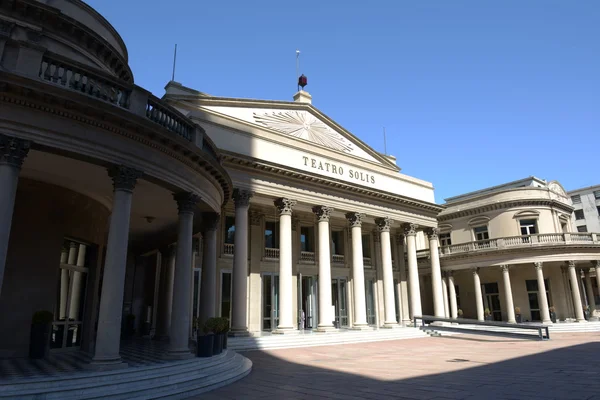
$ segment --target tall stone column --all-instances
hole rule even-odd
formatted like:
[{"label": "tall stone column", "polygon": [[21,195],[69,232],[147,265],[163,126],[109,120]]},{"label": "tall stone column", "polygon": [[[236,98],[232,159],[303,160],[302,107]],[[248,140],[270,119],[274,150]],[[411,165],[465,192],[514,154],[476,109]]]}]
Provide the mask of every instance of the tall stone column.
[{"label": "tall stone column", "polygon": [[445,274],[443,271],[441,280],[442,286],[442,290],[444,306],[444,317],[446,318],[450,318],[449,304],[448,291],[447,283]]},{"label": "tall stone column", "polygon": [[[72,278],[72,297],[70,301],[70,304],[68,316],[70,319],[79,320],[79,314],[81,302],[81,288],[83,277],[83,273],[78,271],[73,271]],[[85,267],[86,250],[86,246],[83,244],[77,244],[77,256],[75,264],[78,267]],[[79,336],[82,332],[78,332]]]},{"label": "tall stone column", "polygon": [[454,319],[458,318],[458,313],[457,302],[456,291],[453,273],[452,271],[449,271],[448,274],[449,297],[450,303],[450,317]]},{"label": "tall stone column", "polygon": [[595,261],[593,262],[596,276],[597,287],[598,287],[600,291],[600,261]]},{"label": "tall stone column", "polygon": [[434,316],[439,317],[444,317],[444,303],[443,299],[441,271],[439,256],[438,234],[440,229],[436,228],[432,228],[427,231],[429,239],[429,246],[431,265],[432,291],[433,295]]},{"label": "tall stone column", "polygon": [[476,304],[477,318],[480,321],[484,321],[484,310],[480,278],[478,272],[478,268],[472,269],[474,281],[474,287],[476,300]]},{"label": "tall stone column", "polygon": [[407,246],[408,270],[409,289],[411,318],[413,318],[413,322],[415,316],[422,316],[422,310],[420,292],[417,258],[416,249],[416,230],[419,226],[415,224],[405,224],[405,231]]},{"label": "tall stone column", "polygon": [[331,314],[332,298],[331,287],[331,266],[330,243],[329,220],[333,208],[325,206],[317,206],[312,208],[318,220],[318,307],[318,322],[317,331],[324,332],[334,330],[333,323],[333,317]]},{"label": "tall stone column", "polygon": [[579,292],[578,279],[575,268],[575,261],[567,261],[568,269],[568,273],[571,285],[572,294],[573,302],[575,313],[576,318],[578,322],[586,322],[582,306],[581,297]]},{"label": "tall stone column", "polygon": [[280,216],[279,231],[280,238],[279,243],[279,324],[275,333],[281,333],[290,332],[294,330],[293,305],[292,256],[292,209],[297,201],[285,198],[278,198],[274,203],[278,210]]},{"label": "tall stone column", "polygon": [[249,204],[252,193],[246,190],[235,189],[233,195],[235,206],[235,222],[234,245],[233,273],[232,280],[232,311],[231,334],[235,336],[244,336],[248,334],[247,315],[247,290],[248,268],[248,235],[249,229],[248,218]]},{"label": "tall stone column", "polygon": [[168,339],[170,332],[173,295],[173,289],[176,254],[176,250],[174,246],[170,246],[161,254],[164,258],[163,266],[164,266],[163,281],[161,284],[162,293],[161,294],[159,306],[159,314],[157,326],[157,331],[155,337],[158,340],[164,340]]},{"label": "tall stone column", "polygon": [[399,272],[399,283],[400,287],[399,296],[399,305],[401,313],[401,323],[404,325],[408,325],[411,321],[409,307],[408,287],[404,248],[404,234],[397,234],[395,237],[397,246],[397,260]]},{"label": "tall stone column", "polygon": [[391,219],[386,217],[387,218],[377,218],[375,221],[378,227],[381,245],[382,271],[383,278],[384,308],[385,317],[384,326],[386,327],[394,327],[398,325],[398,322],[396,318],[396,309],[394,291],[394,281],[392,263],[390,232]]},{"label": "tall stone column", "polygon": [[507,312],[507,317],[508,323],[516,323],[515,313],[513,299],[511,284],[509,270],[509,265],[502,265],[501,267],[503,276],[504,294],[506,304]]},{"label": "tall stone column", "polygon": [[534,263],[537,275],[538,289],[538,299],[539,303],[542,322],[546,324],[551,324],[552,322],[550,318],[548,300],[547,302],[546,289],[544,280],[543,269],[543,263],[541,262]]},{"label": "tall stone column", "polygon": [[97,329],[97,336],[94,356],[91,364],[101,367],[121,364],[121,359],[119,354],[122,313],[128,244],[132,195],[138,178],[142,177],[142,172],[125,166],[117,166],[109,169],[109,175],[113,180],[114,191],[113,202],[106,252],[101,295]]},{"label": "tall stone column", "polygon": [[192,244],[194,212],[199,201],[200,197],[195,194],[187,192],[182,192],[174,195],[179,211],[179,215],[176,259],[173,290],[173,303],[171,319],[170,338],[168,352],[167,354],[168,358],[175,358],[179,359],[193,357],[189,349],[189,339],[191,298],[190,272],[192,271],[193,251]]},{"label": "tall stone column", "polygon": [[352,270],[353,288],[354,310],[354,320],[353,329],[360,329],[368,327],[366,316],[366,303],[364,277],[364,271],[362,245],[362,230],[361,230],[363,214],[355,212],[345,214],[351,228],[352,252]]},{"label": "tall stone column", "polygon": [[595,300],[594,296],[592,283],[590,273],[593,269],[584,269],[584,272],[586,284],[586,293],[588,302],[590,309],[590,314],[596,307]]},{"label": "tall stone column", "polygon": [[1,293],[4,273],[14,207],[19,175],[22,165],[30,149],[30,142],[25,140],[7,136],[0,134],[0,295]]},{"label": "tall stone column", "polygon": [[216,213],[205,213],[203,216],[204,227],[203,244],[203,255],[201,275],[200,295],[199,326],[201,330],[206,321],[210,318],[216,317],[216,298],[217,276],[217,233],[220,220],[220,215]]}]

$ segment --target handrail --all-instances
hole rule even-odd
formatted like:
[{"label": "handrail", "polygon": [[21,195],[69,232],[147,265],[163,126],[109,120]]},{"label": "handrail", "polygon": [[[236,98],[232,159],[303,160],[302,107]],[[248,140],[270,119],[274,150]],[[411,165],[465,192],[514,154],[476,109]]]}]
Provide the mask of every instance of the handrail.
[{"label": "handrail", "polygon": [[[454,324],[463,324],[494,327],[530,330],[538,330],[538,338],[541,340],[550,340],[549,329],[547,325],[538,324],[532,325],[534,324],[511,323],[494,321],[484,321],[462,318],[447,318],[424,315],[413,317],[414,321],[414,326],[418,327],[417,321],[421,319],[421,329],[428,329],[427,324],[433,322],[442,322]],[[450,327],[444,326],[436,326],[430,329],[453,331],[461,330],[461,332],[480,333],[476,330],[458,327],[455,325]],[[485,331],[481,334],[489,333],[489,331]],[[512,333],[510,332],[502,332],[505,333]]]},{"label": "handrail", "polygon": [[[194,125],[185,117],[171,107],[162,103],[156,96],[150,95],[146,107],[146,117],[152,121],[159,124],[168,130],[175,133],[180,136],[191,142],[194,129]],[[215,158],[217,158],[212,147],[210,153]]]}]

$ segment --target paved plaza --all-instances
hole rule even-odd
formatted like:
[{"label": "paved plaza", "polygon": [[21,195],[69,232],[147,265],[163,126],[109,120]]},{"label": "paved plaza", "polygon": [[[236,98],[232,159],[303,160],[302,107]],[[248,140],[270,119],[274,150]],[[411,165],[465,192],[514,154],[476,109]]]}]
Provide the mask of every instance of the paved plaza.
[{"label": "paved plaza", "polygon": [[250,352],[243,354],[254,362],[253,372],[241,381],[195,398],[208,400],[239,399],[378,399],[555,399],[600,400],[600,333],[554,334],[552,340],[543,342],[495,337],[463,335],[346,345]]}]

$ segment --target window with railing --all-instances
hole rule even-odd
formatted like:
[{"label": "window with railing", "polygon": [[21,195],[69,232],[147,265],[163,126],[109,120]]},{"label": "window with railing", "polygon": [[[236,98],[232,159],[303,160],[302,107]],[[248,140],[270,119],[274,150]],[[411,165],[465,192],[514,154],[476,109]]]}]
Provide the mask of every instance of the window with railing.
[{"label": "window with railing", "polygon": [[600,190],[597,190],[593,192],[595,200],[596,199],[600,199]]},{"label": "window with railing", "polygon": [[447,233],[441,233],[439,236],[439,240],[440,246],[449,246],[452,244],[451,237],[451,233],[449,232]]},{"label": "window with railing", "polygon": [[300,236],[300,241],[301,251],[306,252],[314,252],[314,227],[304,226],[300,228],[301,233]]},{"label": "window with railing", "polygon": [[265,248],[275,249],[279,249],[279,223],[272,221],[266,221],[265,224],[264,238],[265,240]]},{"label": "window with railing", "polygon": [[580,210],[575,210],[574,212],[576,221],[577,220],[581,220],[585,219],[584,212],[584,210],[582,209]]},{"label": "window with railing", "polygon": [[332,231],[331,234],[331,251],[332,255],[339,255],[343,256],[344,254],[344,248],[343,231],[339,230],[340,231]]},{"label": "window with railing", "polygon": [[224,243],[229,244],[234,244],[235,228],[235,218],[232,216],[226,216],[225,220],[224,239]]},{"label": "window with railing", "polygon": [[486,248],[490,247],[489,237],[489,233],[487,225],[483,226],[474,227],[473,229],[473,233],[476,241],[477,242],[476,247],[479,248]]}]

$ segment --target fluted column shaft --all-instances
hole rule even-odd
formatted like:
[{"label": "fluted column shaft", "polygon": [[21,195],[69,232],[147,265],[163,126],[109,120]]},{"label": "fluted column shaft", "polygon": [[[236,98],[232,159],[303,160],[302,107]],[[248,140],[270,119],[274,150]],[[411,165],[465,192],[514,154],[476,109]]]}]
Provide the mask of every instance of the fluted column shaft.
[{"label": "fluted column shaft", "polygon": [[354,308],[354,321],[353,328],[359,328],[368,326],[366,318],[366,302],[364,278],[364,262],[362,248],[362,231],[361,229],[363,214],[354,212],[345,214],[348,220],[351,228],[352,244],[352,268]]},{"label": "fluted column shaft", "polygon": [[384,304],[384,313],[385,317],[384,326],[394,326],[398,324],[396,317],[396,308],[394,292],[393,272],[391,251],[390,230],[391,219],[387,218],[378,218],[375,220],[380,234],[383,280]]},{"label": "fluted column shaft", "polygon": [[448,274],[449,297],[450,303],[450,316],[454,319],[458,317],[457,299],[454,278],[453,273],[450,271]]},{"label": "fluted column shaft", "polygon": [[478,269],[473,269],[474,286],[476,301],[476,305],[477,319],[480,321],[484,321],[484,308],[482,295],[480,278],[478,273]]},{"label": "fluted column shaft", "polygon": [[7,136],[0,134],[0,293],[1,293],[11,227],[19,175],[22,165],[30,149],[30,142],[28,141]]},{"label": "fluted column shaft", "polygon": [[176,249],[176,258],[173,291],[173,303],[171,319],[170,338],[168,352],[168,356],[172,358],[187,358],[191,356],[189,348],[190,312],[191,304],[190,299],[191,295],[190,274],[192,268],[193,250],[193,224],[194,212],[197,204],[200,199],[196,194],[183,192],[185,193],[177,193],[174,197],[177,202],[179,212],[178,235]]},{"label": "fluted column shaft", "polygon": [[290,331],[294,329],[293,322],[293,295],[292,272],[292,209],[296,202],[295,200],[280,198],[275,201],[275,205],[279,212],[280,217],[279,230],[279,306],[279,323],[277,329],[278,332]]},{"label": "fluted column shaft", "polygon": [[596,277],[597,286],[599,289],[600,291],[600,261],[594,261],[594,265]]},{"label": "fluted column shaft", "polygon": [[434,316],[439,317],[444,317],[444,304],[442,286],[441,270],[439,256],[439,252],[438,237],[439,229],[433,228],[427,231],[429,238],[429,246],[431,265],[432,288],[434,311]]},{"label": "fluted column shaft", "polygon": [[204,215],[203,255],[201,277],[200,294],[199,327],[201,330],[207,320],[216,316],[216,298],[217,276],[217,233],[220,217],[217,213],[208,213]]},{"label": "fluted column shaft", "polygon": [[333,208],[325,206],[318,206],[313,209],[318,221],[318,307],[318,331],[325,331],[333,329],[333,317],[331,314],[332,298],[331,285],[331,263],[330,246],[329,219]]},{"label": "fluted column shaft", "polygon": [[99,312],[98,319],[97,337],[94,356],[92,360],[93,364],[117,364],[121,362],[119,351],[124,290],[129,232],[131,207],[133,190],[138,178],[142,176],[141,172],[131,168],[121,166],[109,169],[109,174],[113,180],[114,191],[113,202],[106,252]]},{"label": "fluted column shaft", "polygon": [[397,259],[400,279],[399,282],[400,289],[399,296],[399,304],[396,306],[400,307],[401,315],[401,323],[404,325],[408,325],[411,320],[410,316],[408,287],[404,248],[404,235],[399,234],[395,236],[397,247]]},{"label": "fluted column shaft", "polygon": [[175,246],[169,246],[163,256],[165,261],[163,263],[165,269],[163,276],[164,281],[162,284],[161,304],[159,305],[160,315],[158,319],[157,334],[157,338],[162,339],[168,338],[170,332],[173,297],[173,290],[176,254]]},{"label": "fluted column shaft", "polygon": [[507,312],[507,317],[508,323],[516,323],[515,313],[513,299],[511,284],[510,277],[509,267],[510,266],[506,265],[501,266],[502,270],[504,291],[504,295],[506,304]]},{"label": "fluted column shaft", "polygon": [[539,262],[534,263],[537,275],[538,287],[538,299],[539,303],[542,322],[546,324],[552,323],[549,312],[549,308],[543,272],[543,263]]},{"label": "fluted column shaft", "polygon": [[444,315],[445,319],[450,317],[449,304],[448,293],[448,289],[447,285],[446,278],[442,272],[441,284],[442,282],[442,291],[444,307]]},{"label": "fluted column shaft", "polygon": [[584,272],[586,285],[586,290],[587,300],[590,308],[590,312],[596,308],[595,300],[594,296],[592,283],[590,275],[590,270],[585,268]]},{"label": "fluted column shaft", "polygon": [[568,272],[571,285],[572,294],[575,313],[576,318],[578,322],[585,322],[585,317],[583,311],[580,293],[579,294],[579,289],[578,280],[575,268],[575,262],[569,260],[568,265]]},{"label": "fluted column shaft", "polygon": [[415,224],[407,224],[405,227],[406,240],[407,246],[408,272],[410,303],[411,318],[418,316],[422,316],[422,309],[420,291],[416,247],[416,230],[419,226]]},{"label": "fluted column shaft", "polygon": [[235,204],[235,222],[234,245],[233,273],[232,280],[232,311],[231,332],[234,334],[245,334],[248,332],[247,319],[247,289],[248,267],[248,242],[249,222],[248,218],[249,204],[252,193],[245,190],[234,189],[233,197]]}]

